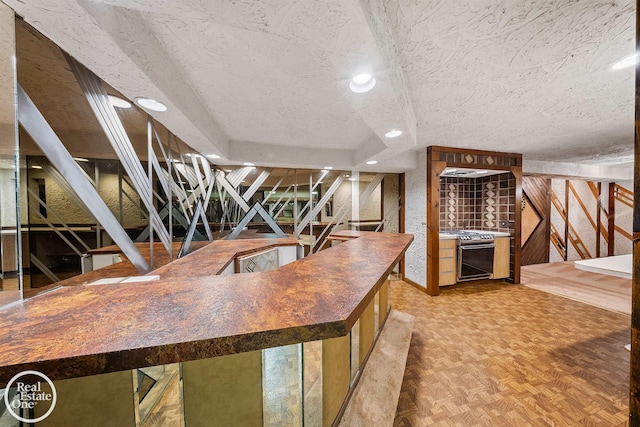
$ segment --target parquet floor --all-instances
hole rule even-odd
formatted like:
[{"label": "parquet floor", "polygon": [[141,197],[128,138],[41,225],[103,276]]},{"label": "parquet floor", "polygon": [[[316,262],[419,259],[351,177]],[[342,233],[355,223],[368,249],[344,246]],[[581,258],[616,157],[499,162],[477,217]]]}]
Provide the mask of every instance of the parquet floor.
[{"label": "parquet floor", "polygon": [[391,300],[394,308],[416,317],[401,393],[394,423],[396,427],[435,426],[626,426],[628,415],[628,392],[629,354],[623,347],[630,339],[630,316],[609,311],[519,285],[501,284],[470,285],[460,288],[447,288],[437,297],[430,297],[399,280],[391,283]]}]

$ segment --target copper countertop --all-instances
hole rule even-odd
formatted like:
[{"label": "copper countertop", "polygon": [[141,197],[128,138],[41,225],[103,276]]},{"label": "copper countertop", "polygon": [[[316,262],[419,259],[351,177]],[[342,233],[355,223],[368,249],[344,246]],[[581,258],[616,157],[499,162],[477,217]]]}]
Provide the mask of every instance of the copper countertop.
[{"label": "copper countertop", "polygon": [[[133,264],[125,257],[120,248],[116,245],[112,245],[96,249],[92,249],[86,253],[91,254],[121,254],[123,261],[82,274],[78,275],[44,286],[36,288],[28,288],[23,291],[24,298],[30,298],[43,292],[52,290],[62,286],[76,286],[88,284],[100,279],[120,277],[136,276],[141,274]],[[155,268],[159,268],[169,263],[171,258],[162,243],[156,242],[154,245],[154,250],[153,263]],[[135,245],[143,257],[149,262],[151,258],[149,242],[145,243],[135,243]],[[211,243],[209,242],[192,242],[192,249],[195,250]],[[181,247],[181,242],[174,242],[172,248],[174,258]]]},{"label": "copper countertop", "polygon": [[29,369],[35,369],[55,380],[205,358],[346,335],[404,253],[413,239],[412,235],[368,232],[348,232],[354,239],[268,272],[222,276],[215,276],[241,252],[253,252],[259,247],[268,248],[294,239],[266,239],[262,241],[218,241],[150,273],[161,275],[159,282],[61,287],[4,309],[0,318],[0,385],[17,373]]}]

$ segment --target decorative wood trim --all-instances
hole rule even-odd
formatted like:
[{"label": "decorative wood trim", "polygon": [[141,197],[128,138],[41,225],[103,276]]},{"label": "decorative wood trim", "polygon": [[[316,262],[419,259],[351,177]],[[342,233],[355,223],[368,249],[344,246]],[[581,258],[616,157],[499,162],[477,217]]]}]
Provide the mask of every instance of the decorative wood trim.
[{"label": "decorative wood trim", "polygon": [[416,282],[411,280],[411,279],[404,277],[402,277],[402,280],[406,283],[414,287],[422,292],[427,293],[426,288],[420,285]]},{"label": "decorative wood trim", "polygon": [[[434,152],[461,153],[474,155],[491,156],[498,156],[503,157],[514,158],[521,161],[522,155],[517,153],[502,152],[496,151],[492,151],[472,149],[463,149],[450,147],[440,146],[429,146]],[[503,167],[504,170],[508,170],[509,167]]]},{"label": "decorative wood trim", "polygon": [[[551,179],[547,179],[547,187],[545,195],[546,197],[546,211],[545,215],[547,216],[547,220],[545,226],[545,235],[549,238],[551,234],[551,188],[552,183]],[[550,247],[547,247],[546,252],[546,262],[549,262],[550,254]]]},{"label": "decorative wood trim", "polygon": [[614,198],[629,207],[633,208],[634,200],[634,192],[631,191],[619,185],[615,184],[614,187],[614,192],[615,196]]},{"label": "decorative wood trim", "polygon": [[620,227],[619,226],[615,226],[614,229],[616,231],[626,238],[630,240],[634,239],[633,238],[633,236],[629,233]]},{"label": "decorative wood trim", "polygon": [[594,231],[598,232],[598,228],[596,223],[591,216],[588,209],[587,208],[577,192],[577,191],[573,185],[570,181],[567,181],[567,183],[568,187],[581,208],[586,217],[594,230]]},{"label": "decorative wood trim", "polygon": [[426,259],[427,263],[426,284],[427,294],[434,296],[439,295],[439,223],[440,187],[439,176],[446,167],[448,163],[434,159],[434,152],[432,147],[427,147],[427,181],[426,185],[427,193],[427,202],[426,211],[427,215],[426,246]]},{"label": "decorative wood trim", "polygon": [[[601,193],[602,189],[601,182],[598,182],[597,187],[597,207],[596,222],[597,226],[596,235],[596,257],[600,257],[601,248],[600,250],[601,242],[601,229],[602,225],[601,218],[601,212],[602,206]],[[592,184],[590,180],[588,184]]]},{"label": "decorative wood trim", "polygon": [[523,177],[523,197],[527,198],[528,202],[535,211],[540,216],[540,221],[525,242],[523,236],[522,253],[521,260],[523,265],[545,263],[549,263],[550,247],[549,241],[553,242],[553,238],[551,234],[551,180],[547,178],[528,176]]},{"label": "decorative wood trim", "polygon": [[565,180],[565,201],[564,205],[565,223],[564,237],[565,255],[564,261],[568,261],[569,235],[569,190],[568,186],[570,181]]},{"label": "decorative wood trim", "polygon": [[385,198],[385,189],[384,191],[385,183],[385,179],[387,176],[385,175],[382,179],[379,185],[380,185],[380,215],[381,221],[385,221],[385,206],[384,202]]},{"label": "decorative wood trim", "polygon": [[446,162],[447,167],[462,168],[471,168],[492,170],[503,171],[509,171],[511,166],[490,165],[482,164],[466,163],[450,162]]},{"label": "decorative wood trim", "polygon": [[[629,397],[629,426],[640,426],[640,314],[640,272],[639,263],[635,262],[632,269],[632,306],[631,327],[631,343]],[[635,100],[634,141],[634,193],[640,195],[640,72],[635,71]],[[634,198],[633,207],[633,260],[640,260],[640,204]],[[636,46],[640,46],[640,13],[636,8]]]},{"label": "decorative wood trim", "polygon": [[[405,173],[401,173],[398,178],[399,180],[400,204],[398,229],[399,233],[405,233]],[[399,263],[399,272],[404,279],[405,271],[405,255],[404,253]]]},{"label": "decorative wood trim", "polygon": [[[510,260],[512,274],[509,280],[515,283],[520,283],[521,251],[521,212],[520,208],[522,201],[522,154],[477,150],[461,149],[437,146],[429,146],[427,150],[427,228],[426,232],[427,270],[427,293],[434,296],[439,294],[439,262],[436,258],[439,254],[439,224],[440,186],[439,178],[442,171],[449,166],[457,166],[467,168],[474,167],[511,172],[515,180],[515,203],[514,234],[511,239]],[[474,159],[468,163],[458,164],[456,155],[484,156],[480,159]],[[497,164],[491,162],[485,157],[494,157]]]},{"label": "decorative wood trim", "polygon": [[564,235],[561,235],[560,233],[552,223],[551,225],[551,240],[561,256],[563,260],[567,261],[568,243],[567,212],[565,208],[561,203],[555,192],[551,189],[551,201],[553,206],[559,214],[562,219],[564,223]]},{"label": "decorative wood trim", "polygon": [[602,203],[602,182],[595,183],[591,181],[586,181],[593,195],[597,202],[598,209],[596,222],[599,228],[599,232],[604,239],[608,242],[608,230],[605,226],[602,220],[602,212],[608,219],[608,211],[604,207]]},{"label": "decorative wood trim", "polygon": [[[597,227],[590,215],[586,207],[582,201],[574,187],[569,180],[565,180],[565,186],[566,192],[565,197],[567,205],[566,207],[565,228],[567,231],[567,239],[572,245],[579,255],[581,259],[588,259],[593,257],[579,235],[577,231],[572,225],[569,220],[569,211],[570,193],[573,194],[575,199],[578,203],[595,231]],[[567,255],[568,253],[568,245],[567,247]]]},{"label": "decorative wood trim", "polygon": [[511,276],[514,284],[520,284],[521,264],[521,227],[522,209],[521,209],[523,197],[522,186],[522,170],[521,166],[511,166],[511,172],[514,176],[516,181],[515,196],[515,213],[514,236],[513,235],[514,243],[512,248],[513,254],[513,260],[512,264],[513,270],[513,276]]},{"label": "decorative wood trim", "polygon": [[607,215],[608,225],[608,237],[607,241],[608,247],[608,256],[613,256],[615,252],[615,189],[616,183],[611,181],[608,185],[609,194],[608,201],[608,211]]},{"label": "decorative wood trim", "polygon": [[560,234],[553,224],[549,224],[551,225],[550,239],[552,243],[562,258],[565,259],[566,257],[566,247],[563,246],[564,242],[560,235]]}]

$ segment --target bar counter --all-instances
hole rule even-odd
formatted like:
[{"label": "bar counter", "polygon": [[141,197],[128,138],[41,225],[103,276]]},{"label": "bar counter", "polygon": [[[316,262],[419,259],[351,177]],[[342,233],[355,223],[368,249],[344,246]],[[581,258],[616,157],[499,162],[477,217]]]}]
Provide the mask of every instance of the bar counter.
[{"label": "bar counter", "polygon": [[60,287],[3,309],[0,321],[0,381],[3,385],[18,372],[35,369],[57,380],[214,357],[309,341],[346,336],[413,240],[412,235],[368,232],[345,232],[338,234],[351,240],[268,272],[217,276],[239,254],[281,245],[297,244],[296,239],[280,239],[217,241],[150,273],[161,277],[159,281],[138,283]]}]

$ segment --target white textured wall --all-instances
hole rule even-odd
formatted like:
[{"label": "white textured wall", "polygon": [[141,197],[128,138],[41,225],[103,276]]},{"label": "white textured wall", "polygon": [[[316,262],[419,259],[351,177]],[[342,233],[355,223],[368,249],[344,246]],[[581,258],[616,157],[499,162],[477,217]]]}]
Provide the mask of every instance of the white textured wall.
[{"label": "white textured wall", "polygon": [[[100,177],[99,190],[100,195],[116,218],[119,220],[119,202],[118,175],[110,173],[101,173]],[[123,187],[136,203],[134,204],[125,197],[122,198],[123,204],[123,226],[134,226],[144,224],[148,224],[148,220],[142,216],[139,208],[141,204],[140,200],[136,192],[125,183]]]},{"label": "white textured wall", "polygon": [[[615,224],[631,234],[633,234],[633,209],[617,201],[615,208]],[[626,238],[620,234],[616,232],[614,243],[614,255],[628,254],[632,253],[632,241]],[[630,191],[634,191],[633,180],[621,181],[615,183]]]},{"label": "white textured wall", "polygon": [[[379,220],[381,219],[381,185],[379,184],[374,190],[369,198],[364,205],[360,210],[360,221]],[[362,194],[371,182],[366,181],[364,182],[360,182],[359,189],[360,187],[360,193]],[[361,203],[363,202],[362,195],[359,202]]]},{"label": "white textured wall", "polygon": [[0,159],[0,225],[3,227],[16,227],[16,202],[15,175],[14,158],[2,156]]},{"label": "white textured wall", "polygon": [[[46,192],[46,201],[50,208],[54,210],[61,219],[55,218],[52,214],[48,218],[50,222],[57,223],[61,221],[68,224],[92,224],[94,220],[85,214],[82,208],[52,179],[43,170],[29,169],[28,174],[28,186],[38,195],[38,184],[34,179],[44,179]],[[100,173],[99,190],[100,195],[116,218],[119,219],[118,175],[110,173]],[[138,208],[139,204],[139,199],[136,193],[124,183],[124,188],[138,205],[130,202],[127,198],[123,196],[123,226],[133,226],[147,223],[147,220],[142,217]],[[30,224],[45,224],[37,214],[38,204],[34,199],[30,197]]]},{"label": "white textured wall", "polygon": [[14,65],[13,60],[15,53],[15,29],[14,25],[15,19],[13,10],[5,5],[0,0],[0,77],[0,119],[0,152],[3,156],[13,156],[15,149],[15,143],[16,139],[15,130],[15,83],[13,78],[14,72]]},{"label": "white textured wall", "polygon": [[399,229],[399,215],[400,213],[398,208],[400,195],[399,180],[399,176],[396,174],[387,174],[383,180],[384,190],[384,219],[388,220],[384,231],[397,233]]},{"label": "white textured wall", "polygon": [[[328,222],[332,220],[335,215],[336,217],[343,206],[345,209],[340,212],[340,216],[344,215],[343,220],[343,224],[336,227],[335,231],[345,230],[348,229],[347,223],[351,216],[351,182],[345,179],[333,195],[333,216],[327,216],[325,208],[321,211],[321,220]],[[324,195],[331,184],[327,183],[322,185],[322,191]]]},{"label": "white textured wall", "polygon": [[0,77],[0,126],[0,225],[4,227],[9,226],[16,226],[16,209],[15,172],[14,158],[16,145],[15,122],[15,83],[13,78],[14,74],[15,36],[15,18],[13,10],[0,1]]},{"label": "white textured wall", "polygon": [[[59,219],[52,215],[48,215],[48,220],[53,223],[63,222],[69,224],[89,224],[93,222],[65,191],[53,180],[48,175],[44,170],[30,169],[27,172],[27,184],[29,189],[33,191],[36,195],[39,194],[39,186],[36,179],[44,179],[47,205],[59,216]],[[36,224],[46,224],[38,215],[39,210],[38,203],[33,197],[29,197],[29,223],[33,225]]]},{"label": "white textured wall", "polygon": [[[551,223],[557,230],[560,235],[560,240],[564,239],[564,222],[554,206],[552,204],[551,209]],[[552,190],[559,199],[561,204],[564,205],[565,195],[565,181],[558,179],[552,179],[551,184]],[[550,262],[564,261],[564,260],[550,240]]]},{"label": "white textured wall", "polygon": [[417,154],[418,157],[416,169],[406,172],[405,177],[405,232],[414,235],[414,241],[408,249],[405,256],[405,277],[420,285],[426,287],[426,177],[426,149],[420,149]]},{"label": "white textured wall", "polygon": [[[596,257],[596,231],[591,224],[586,214],[571,191],[570,190],[569,205],[569,221],[586,247],[591,257]],[[579,196],[580,199],[585,206],[590,218],[595,222],[597,213],[597,201],[591,192],[586,181],[582,181],[572,180],[571,183]],[[581,258],[577,251],[574,249],[573,245],[569,244],[568,260],[576,260]]]},{"label": "white textured wall", "polygon": [[[351,195],[352,181],[345,179],[335,192],[332,198],[333,202],[333,215],[337,215],[341,207],[345,206],[343,212],[345,215],[343,220],[344,224],[336,227],[336,231],[348,229],[348,222],[351,218]],[[381,186],[378,185],[365,204],[360,210],[360,221],[375,220],[379,220],[381,215]],[[331,221],[333,216],[327,216],[324,208],[321,213],[321,221]],[[364,181],[359,184],[361,194],[369,185],[369,181]],[[324,195],[331,185],[331,182],[322,185],[322,191]]]}]

